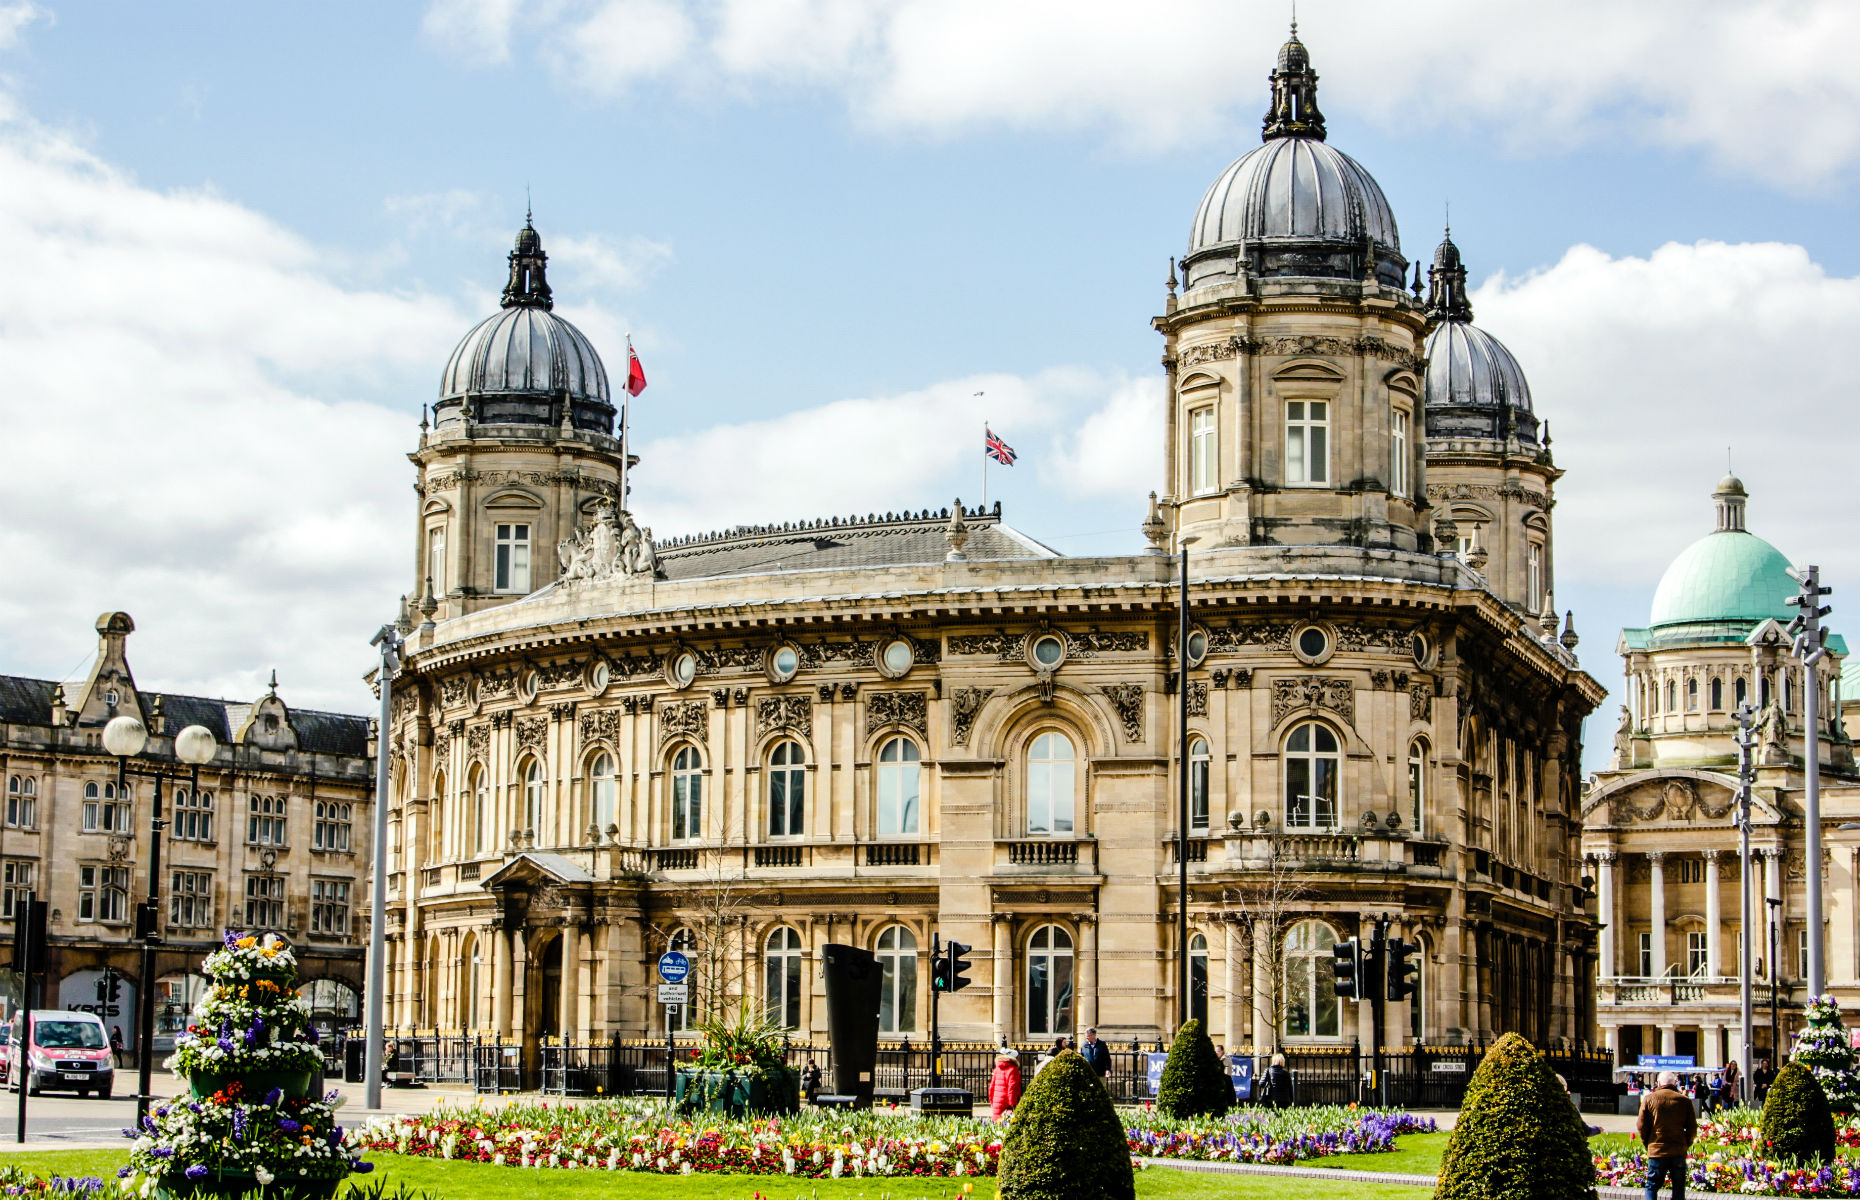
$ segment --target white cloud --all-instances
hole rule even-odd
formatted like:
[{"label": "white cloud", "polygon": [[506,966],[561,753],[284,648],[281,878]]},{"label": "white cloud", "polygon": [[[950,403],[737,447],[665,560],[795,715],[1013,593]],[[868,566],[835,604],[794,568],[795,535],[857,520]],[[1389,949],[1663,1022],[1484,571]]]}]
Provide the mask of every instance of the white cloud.
[{"label": "white cloud", "polygon": [[1535,408],[1551,424],[1557,463],[1569,473],[1557,486],[1556,531],[1561,600],[1578,587],[1638,589],[1649,599],[1660,574],[1678,550],[1712,529],[1711,491],[1726,469],[1726,450],[1751,492],[1749,527],[1797,562],[1819,561],[1830,578],[1860,579],[1860,556],[1850,535],[1860,496],[1850,461],[1860,436],[1849,350],[1860,327],[1860,278],[1831,278],[1799,245],[1706,243],[1665,245],[1645,258],[1613,258],[1589,246],[1572,247],[1556,265],[1518,279],[1492,278],[1473,295],[1476,320],[1515,351],[1531,383]]},{"label": "white cloud", "polygon": [[422,34],[438,46],[468,61],[481,64],[499,63],[509,60],[512,28],[519,0],[432,0],[422,22]]},{"label": "white cloud", "polygon": [[1103,406],[1078,422],[1076,433],[1059,437],[1047,477],[1072,496],[1117,498],[1127,502],[1161,488],[1163,477],[1163,432],[1165,389],[1161,376],[1123,382],[1112,391]]},{"label": "white cloud", "polygon": [[552,235],[545,244],[551,256],[552,276],[557,271],[574,283],[577,291],[634,288],[673,260],[673,253],[669,244],[638,236],[620,238],[598,234],[584,235]]},{"label": "white cloud", "polygon": [[[1265,76],[1284,34],[1280,9],[1212,0],[1138,6],[1111,0],[893,0],[883,3],[823,0],[613,0],[591,10],[559,8],[535,14],[558,73],[592,93],[615,96],[642,79],[671,75],[697,92],[764,84],[819,87],[838,92],[857,121],[877,128],[942,136],[984,129],[1102,130],[1116,143],[1146,149],[1235,137],[1254,128],[1265,105]],[[1714,2],[1577,0],[1551,5],[1496,5],[1480,0],[1339,0],[1304,12],[1301,35],[1311,48],[1328,108],[1405,131],[1423,125],[1488,134],[1517,150],[1604,142],[1700,149],[1721,164],[1786,189],[1814,187],[1860,154],[1860,73],[1851,69],[1850,48],[1860,41],[1860,6],[1844,0]],[[428,20],[451,19],[461,0],[439,0]]]}]

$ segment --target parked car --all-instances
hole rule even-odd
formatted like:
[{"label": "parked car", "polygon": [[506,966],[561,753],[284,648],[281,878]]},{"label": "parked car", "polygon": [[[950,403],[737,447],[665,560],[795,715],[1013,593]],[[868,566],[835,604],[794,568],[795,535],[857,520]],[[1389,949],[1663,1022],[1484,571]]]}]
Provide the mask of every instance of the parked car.
[{"label": "parked car", "polygon": [[16,1091],[24,1074],[31,1095],[46,1089],[69,1090],[85,1096],[94,1094],[107,1098],[113,1093],[114,1061],[105,1027],[100,1017],[87,1012],[47,1010],[33,1012],[27,1068],[19,1069],[20,1046],[18,1020],[6,1032],[5,1077],[9,1088]]},{"label": "parked car", "polygon": [[[0,1022],[0,1048],[9,1047],[11,1038],[12,1020]],[[9,1066],[9,1052],[4,1049],[0,1049],[0,1085],[5,1084],[8,1078]]]}]

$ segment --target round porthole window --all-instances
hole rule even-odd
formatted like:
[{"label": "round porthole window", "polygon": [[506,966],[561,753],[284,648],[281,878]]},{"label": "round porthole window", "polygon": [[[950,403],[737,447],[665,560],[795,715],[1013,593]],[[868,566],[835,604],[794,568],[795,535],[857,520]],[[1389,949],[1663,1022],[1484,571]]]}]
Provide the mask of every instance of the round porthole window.
[{"label": "round porthole window", "polygon": [[522,677],[519,685],[522,696],[527,700],[534,700],[539,690],[539,678],[536,672],[530,671]]},{"label": "round porthole window", "polygon": [[1205,660],[1208,651],[1209,641],[1207,633],[1201,629],[1191,629],[1186,640],[1186,651],[1188,663],[1192,667],[1199,666]]},{"label": "round porthole window", "polygon": [[891,641],[882,650],[881,663],[885,671],[893,677],[902,676],[910,670],[914,661],[914,651],[910,642],[902,638]]},{"label": "round porthole window", "polygon": [[611,680],[611,668],[605,660],[595,662],[590,674],[591,690],[597,693],[604,691]]},{"label": "round porthole window", "polygon": [[1298,657],[1309,663],[1320,662],[1329,656],[1332,646],[1330,635],[1324,628],[1314,625],[1308,625],[1299,630],[1295,638],[1294,647]]},{"label": "round porthole window", "polygon": [[672,659],[668,669],[669,681],[678,688],[688,687],[694,680],[697,673],[698,662],[695,653],[687,650],[680,652]]},{"label": "round porthole window", "polygon": [[799,668],[799,656],[796,649],[789,645],[780,645],[772,651],[769,661],[769,673],[776,682],[786,682],[794,677]]},{"label": "round porthole window", "polygon": [[1413,659],[1418,666],[1424,667],[1428,665],[1431,649],[1429,641],[1425,634],[1417,632],[1411,635],[1411,650]]},{"label": "round porthole window", "polygon": [[1031,655],[1034,663],[1040,668],[1051,669],[1060,664],[1065,654],[1065,646],[1061,638],[1052,634],[1044,634],[1035,639],[1031,647]]}]

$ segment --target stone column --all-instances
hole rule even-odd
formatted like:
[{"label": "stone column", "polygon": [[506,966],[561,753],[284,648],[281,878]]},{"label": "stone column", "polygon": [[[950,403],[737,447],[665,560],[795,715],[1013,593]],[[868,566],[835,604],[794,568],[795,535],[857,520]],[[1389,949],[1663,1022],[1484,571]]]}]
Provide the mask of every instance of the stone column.
[{"label": "stone column", "polygon": [[509,994],[509,1033],[520,1038],[533,1035],[534,1031],[528,1027],[527,999],[529,988],[526,935],[526,928],[520,924],[510,932],[511,951],[507,972],[512,984]]},{"label": "stone column", "polygon": [[491,968],[492,986],[491,1007],[493,1032],[506,1037],[512,1032],[513,965],[512,933],[500,926],[494,926],[488,937],[492,959]]},{"label": "stone column", "polygon": [[1611,849],[1605,849],[1597,852],[1599,886],[1598,905],[1600,966],[1599,975],[1604,979],[1618,974],[1615,890],[1616,890],[1615,867],[1617,852]]},{"label": "stone column", "polygon": [[1722,915],[1721,910],[1721,891],[1719,862],[1722,851],[1707,848],[1704,852],[1705,866],[1707,938],[1707,974],[1715,978],[1726,976],[1722,955],[1721,938]]},{"label": "stone column", "polygon": [[997,1045],[1005,1044],[1011,1036],[1014,988],[1013,981],[1012,928],[1010,914],[996,912],[993,916],[993,1015],[995,1030],[994,1034]]},{"label": "stone column", "polygon": [[1667,961],[1666,946],[1666,914],[1663,851],[1648,851],[1647,856],[1650,872],[1651,975],[1662,979],[1666,974]]},{"label": "stone column", "polygon": [[1239,923],[1230,916],[1224,927],[1224,977],[1223,1034],[1230,1053],[1237,1052],[1247,1039],[1248,1027],[1244,1021],[1241,1004],[1242,982],[1241,966],[1243,941]]},{"label": "stone column", "polygon": [[1086,913],[1075,916],[1079,931],[1078,953],[1076,961],[1077,987],[1079,999],[1078,1014],[1075,1026],[1082,1036],[1083,1029],[1096,1026],[1098,1018],[1098,987],[1096,914]]},{"label": "stone column", "polygon": [[1723,1026],[1718,1024],[1701,1024],[1699,1035],[1699,1065],[1706,1067],[1718,1067],[1723,1065]]},{"label": "stone column", "polygon": [[563,928],[562,942],[558,1029],[565,1043],[575,1041],[578,1012],[578,970],[581,957],[581,929],[572,915]]},{"label": "stone column", "polygon": [[1676,1040],[1677,1028],[1675,1024],[1663,1024],[1658,1027],[1660,1032],[1661,1049],[1660,1053],[1665,1056],[1672,1056],[1676,1054]]}]

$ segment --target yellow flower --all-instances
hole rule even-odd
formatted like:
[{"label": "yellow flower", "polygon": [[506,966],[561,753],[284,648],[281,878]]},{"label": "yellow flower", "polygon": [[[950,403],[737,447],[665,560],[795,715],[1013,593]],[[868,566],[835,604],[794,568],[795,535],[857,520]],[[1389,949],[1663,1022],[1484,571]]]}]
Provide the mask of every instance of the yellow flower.
[{"label": "yellow flower", "polygon": [[252,936],[248,936],[239,940],[234,944],[239,948],[250,948],[257,944],[257,938]]}]

